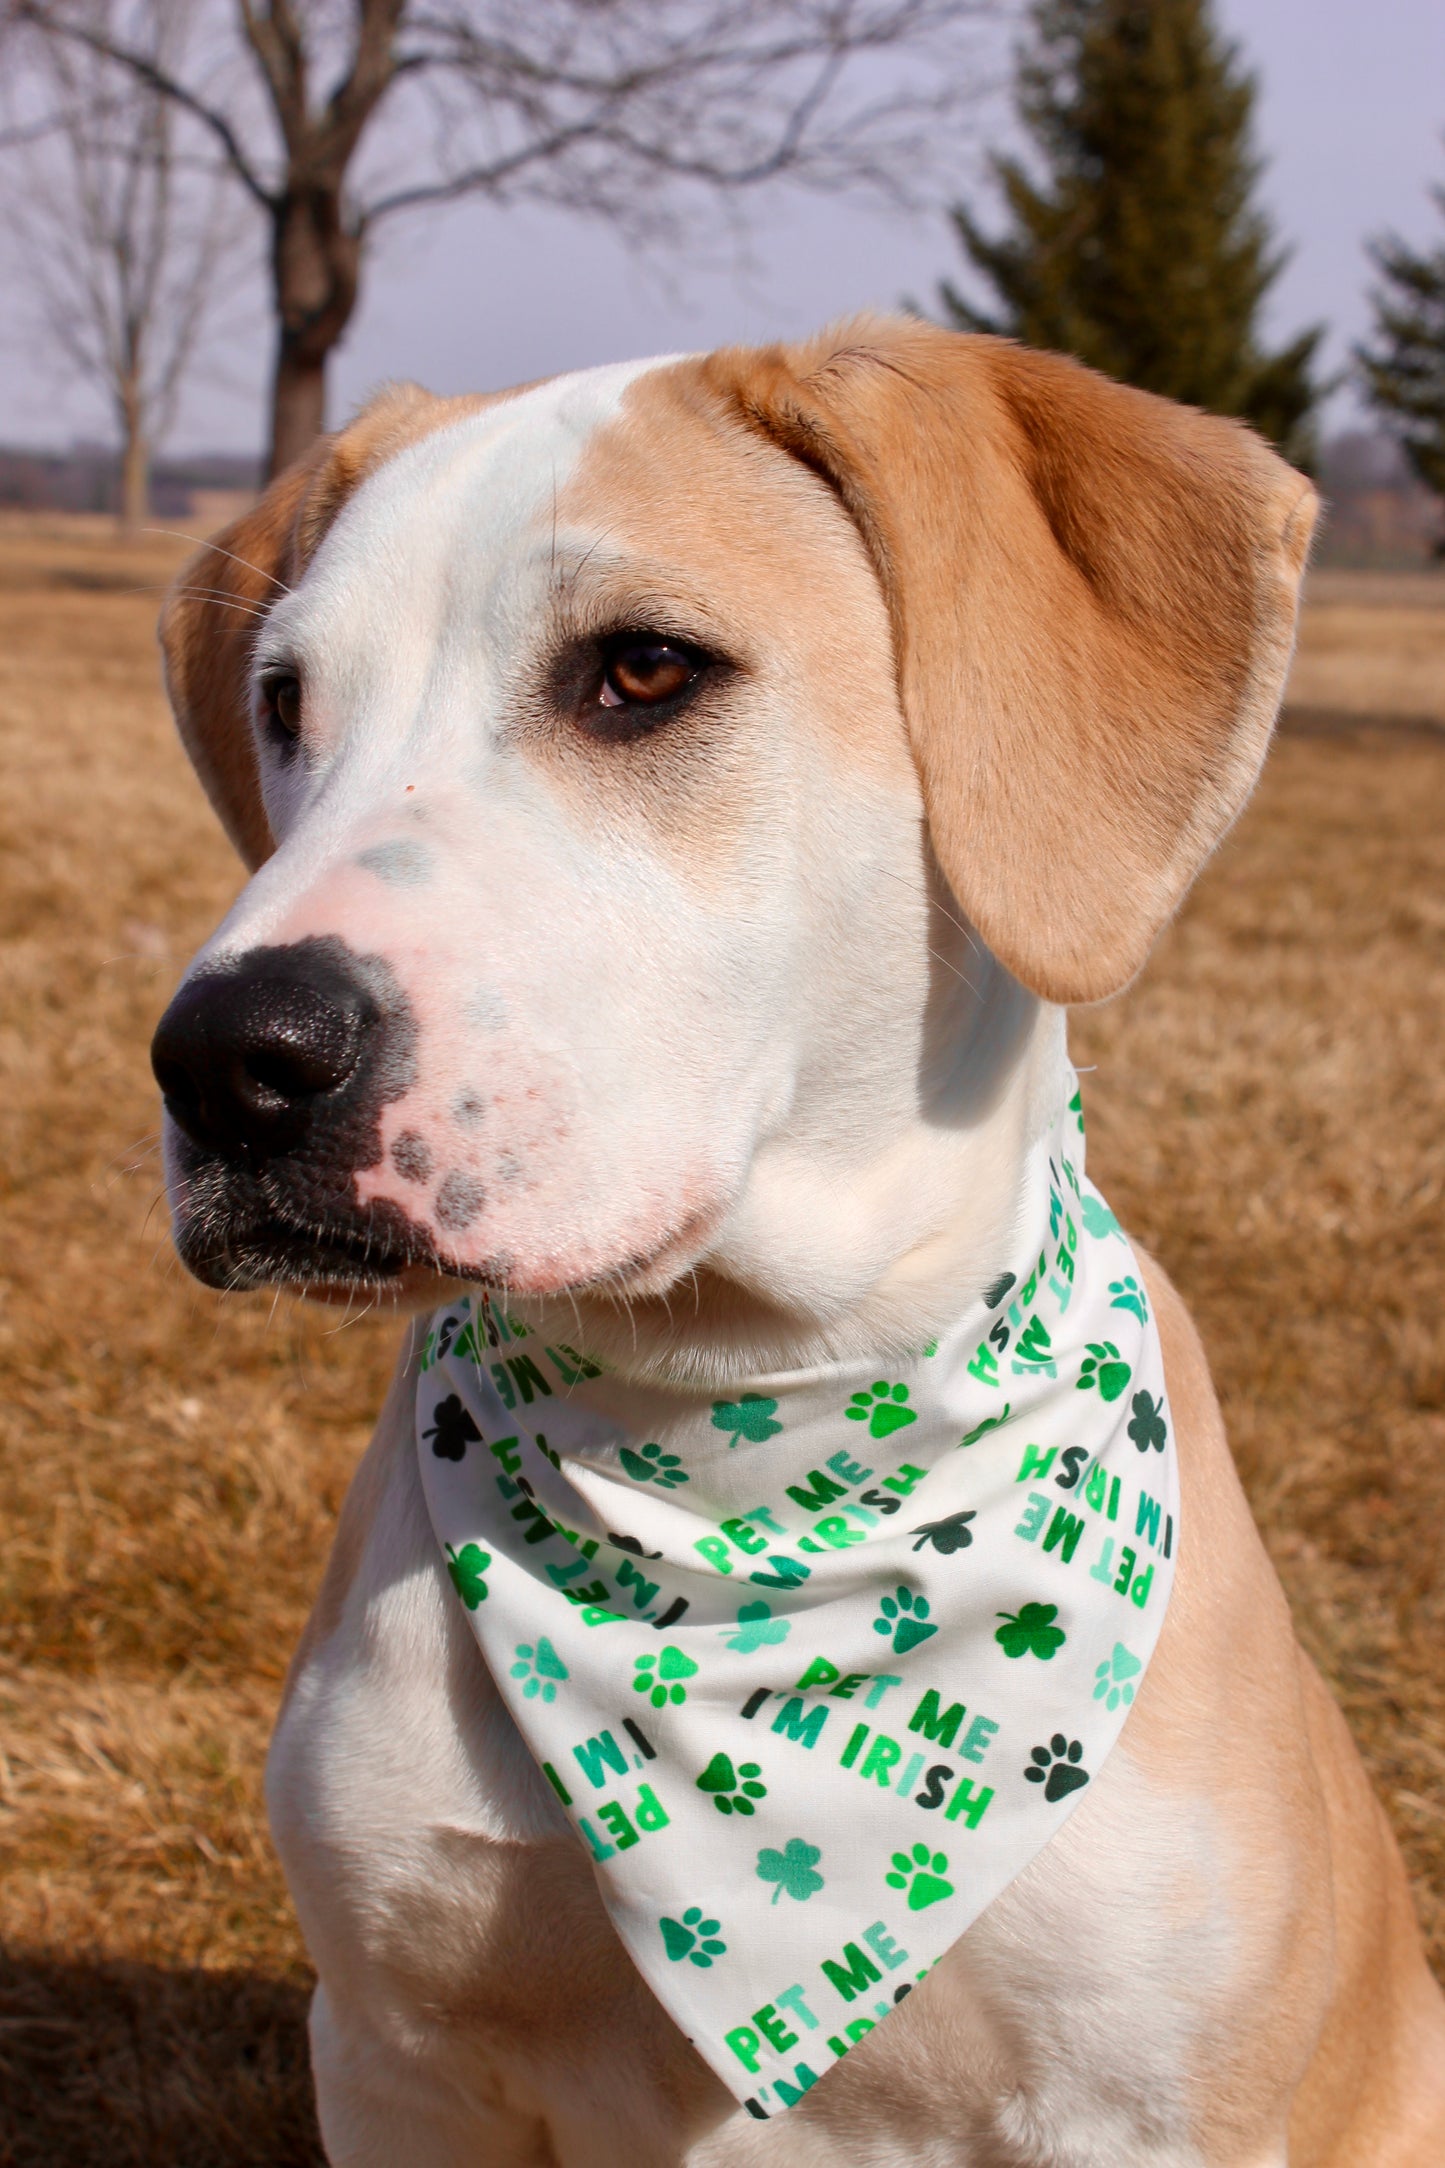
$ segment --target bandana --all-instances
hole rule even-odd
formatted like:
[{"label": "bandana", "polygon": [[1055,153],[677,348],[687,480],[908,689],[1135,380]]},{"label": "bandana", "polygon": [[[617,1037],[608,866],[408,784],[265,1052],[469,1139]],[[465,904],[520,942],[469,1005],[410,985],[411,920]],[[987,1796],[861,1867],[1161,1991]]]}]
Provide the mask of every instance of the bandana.
[{"label": "bandana", "polygon": [[1027,1160],[1013,1269],[968,1299],[955,1325],[912,1358],[751,1378],[704,1395],[628,1383],[478,1296],[437,1313],[424,1346],[417,1404],[418,1451],[432,1523],[480,1648],[521,1734],[590,1853],[606,1907],[630,1956],[686,2036],[756,2118],[784,2111],[890,2011],[1050,1839],[1084,1795],[1118,1736],[1156,1643],[1170,1592],[1178,1526],[1177,1470],[1159,1346],[1139,1268],[1113,1215],[1084,1176],[1079,1094]]}]

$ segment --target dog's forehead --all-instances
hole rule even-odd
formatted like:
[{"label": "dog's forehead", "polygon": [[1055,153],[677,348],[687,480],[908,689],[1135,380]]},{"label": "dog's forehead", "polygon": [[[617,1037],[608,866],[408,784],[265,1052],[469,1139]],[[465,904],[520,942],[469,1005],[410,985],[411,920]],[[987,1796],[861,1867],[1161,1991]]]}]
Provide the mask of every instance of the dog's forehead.
[{"label": "dog's forehead", "polygon": [[460,569],[469,566],[480,580],[492,579],[552,548],[558,504],[589,445],[618,416],[626,394],[639,378],[675,365],[676,356],[604,366],[554,379],[453,420],[439,402],[437,427],[424,429],[364,476],[331,522],[306,571],[292,609],[277,609],[278,624],[329,621],[361,600],[373,611],[386,586],[414,595],[424,588],[440,603],[453,594]]}]

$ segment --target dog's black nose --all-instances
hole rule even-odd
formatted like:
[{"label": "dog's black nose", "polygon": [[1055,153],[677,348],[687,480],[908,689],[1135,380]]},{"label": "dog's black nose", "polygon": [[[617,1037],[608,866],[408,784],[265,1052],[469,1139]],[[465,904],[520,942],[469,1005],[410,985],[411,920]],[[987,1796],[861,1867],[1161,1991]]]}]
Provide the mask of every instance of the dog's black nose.
[{"label": "dog's black nose", "polygon": [[349,1104],[374,1057],[379,1005],[348,965],[341,942],[315,939],[252,951],[221,971],[199,974],[179,990],[153,1035],[151,1062],[171,1117],[198,1145],[227,1156],[257,1163],[295,1151],[344,1098]]}]

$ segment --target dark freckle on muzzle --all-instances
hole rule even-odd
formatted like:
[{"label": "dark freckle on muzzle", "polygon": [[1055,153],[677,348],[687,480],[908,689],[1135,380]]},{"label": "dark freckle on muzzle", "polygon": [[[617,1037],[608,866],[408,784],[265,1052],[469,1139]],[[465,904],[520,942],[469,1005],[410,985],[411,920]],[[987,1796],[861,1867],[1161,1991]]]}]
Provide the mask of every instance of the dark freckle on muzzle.
[{"label": "dark freckle on muzzle", "polygon": [[432,1157],[430,1149],[417,1131],[408,1130],[399,1134],[390,1147],[390,1157],[397,1172],[407,1181],[420,1184],[428,1179],[432,1170]]},{"label": "dark freckle on muzzle", "polygon": [[431,857],[422,845],[410,839],[400,839],[370,846],[357,854],[356,863],[391,884],[404,886],[421,886],[431,878]]},{"label": "dark freckle on muzzle", "polygon": [[455,1170],[445,1177],[437,1192],[433,1212],[436,1225],[449,1231],[459,1231],[467,1227],[476,1217],[485,1202],[485,1192],[482,1184],[472,1177]]},{"label": "dark freckle on muzzle", "polygon": [[486,1111],[486,1101],[474,1092],[465,1092],[458,1096],[453,1107],[453,1118],[462,1126],[473,1126],[482,1119]]}]

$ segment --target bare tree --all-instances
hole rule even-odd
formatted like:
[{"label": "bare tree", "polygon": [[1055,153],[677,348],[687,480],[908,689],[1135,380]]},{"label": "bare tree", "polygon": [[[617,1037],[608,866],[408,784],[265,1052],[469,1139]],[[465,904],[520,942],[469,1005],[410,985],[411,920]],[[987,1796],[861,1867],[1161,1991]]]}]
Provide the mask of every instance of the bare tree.
[{"label": "bare tree", "polygon": [[276,328],[269,457],[273,473],[299,454],[324,425],[327,362],[355,312],[368,243],[387,220],[469,195],[558,205],[607,220],[631,238],[676,238],[697,206],[785,176],[820,189],[863,187],[900,193],[923,180],[930,143],[949,138],[941,123],[981,82],[972,33],[998,0],[206,0],[208,33],[201,63],[185,69],[157,56],[145,29],[158,0],[116,0],[128,14],[98,26],[86,0],[10,0],[18,17],[54,42],[88,50],[199,121],[267,225]]},{"label": "bare tree", "polygon": [[[120,513],[122,529],[133,530],[146,518],[152,452],[171,424],[183,378],[193,360],[225,264],[235,249],[236,225],[225,169],[185,153],[186,117],[169,97],[138,75],[120,75],[90,42],[47,41],[41,49],[36,86],[46,105],[36,119],[13,129],[10,234],[35,297],[41,321],[64,365],[102,391],[113,411],[121,448]],[[172,68],[184,56],[188,0],[159,0],[148,12],[146,53],[155,69]],[[110,34],[115,22],[110,0],[86,0],[84,21],[97,40]]]}]

